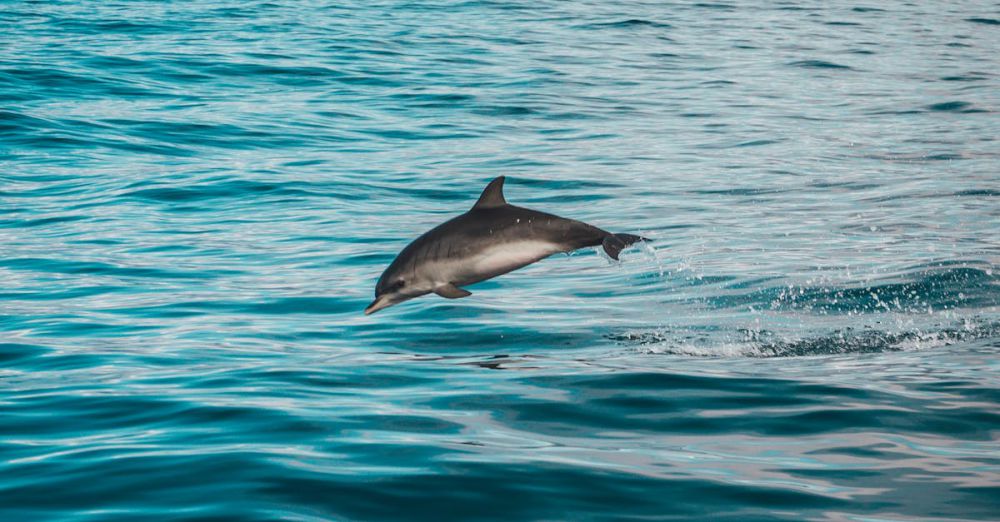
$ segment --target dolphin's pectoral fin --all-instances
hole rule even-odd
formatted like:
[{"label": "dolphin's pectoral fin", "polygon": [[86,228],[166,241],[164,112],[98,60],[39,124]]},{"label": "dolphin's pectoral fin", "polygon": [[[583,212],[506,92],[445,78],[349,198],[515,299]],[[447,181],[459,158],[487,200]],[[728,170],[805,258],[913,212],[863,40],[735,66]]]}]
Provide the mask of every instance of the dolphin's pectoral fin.
[{"label": "dolphin's pectoral fin", "polygon": [[449,282],[448,284],[440,286],[434,289],[434,293],[442,297],[450,299],[454,299],[466,297],[471,295],[471,292],[460,288]]},{"label": "dolphin's pectoral fin", "polygon": [[602,245],[605,252],[614,260],[619,260],[619,254],[621,250],[632,244],[642,241],[650,241],[646,238],[630,234],[618,233],[620,234],[608,234],[603,240]]}]

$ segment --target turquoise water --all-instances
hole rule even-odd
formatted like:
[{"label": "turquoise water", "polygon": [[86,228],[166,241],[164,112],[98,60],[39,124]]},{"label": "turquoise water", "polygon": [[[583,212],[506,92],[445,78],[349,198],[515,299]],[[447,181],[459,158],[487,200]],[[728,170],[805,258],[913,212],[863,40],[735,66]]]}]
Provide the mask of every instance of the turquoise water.
[{"label": "turquoise water", "polygon": [[[0,2],[0,520],[265,520],[484,519],[511,520],[986,520],[1000,518],[1000,118],[1000,15],[994,2],[863,3],[459,2]],[[470,288],[473,296],[456,302],[428,296],[364,317],[378,275],[408,240],[469,207],[490,178],[504,174],[508,201],[655,239],[614,263],[593,249],[554,258]]]}]

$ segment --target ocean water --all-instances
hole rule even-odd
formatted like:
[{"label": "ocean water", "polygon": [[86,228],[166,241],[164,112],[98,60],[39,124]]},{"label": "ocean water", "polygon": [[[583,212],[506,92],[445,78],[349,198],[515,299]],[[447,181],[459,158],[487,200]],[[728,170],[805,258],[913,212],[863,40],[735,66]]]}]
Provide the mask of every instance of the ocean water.
[{"label": "ocean water", "polygon": [[[7,521],[207,520],[995,520],[1000,518],[1000,12],[996,2],[928,2],[380,1],[194,1],[188,2],[0,1],[0,519]],[[413,237],[471,206],[489,179],[506,174],[508,201],[655,240],[613,262],[593,249],[557,256],[471,288],[466,300],[425,297],[364,317],[379,273]]]}]

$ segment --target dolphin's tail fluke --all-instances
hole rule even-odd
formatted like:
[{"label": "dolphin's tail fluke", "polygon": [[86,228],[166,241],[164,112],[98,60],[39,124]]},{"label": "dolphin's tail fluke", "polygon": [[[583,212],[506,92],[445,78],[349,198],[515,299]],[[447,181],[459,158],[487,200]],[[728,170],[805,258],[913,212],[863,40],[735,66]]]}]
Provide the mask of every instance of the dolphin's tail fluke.
[{"label": "dolphin's tail fluke", "polygon": [[603,239],[602,246],[605,252],[613,259],[618,260],[619,253],[625,248],[635,243],[642,241],[649,241],[649,239],[635,235],[622,233],[616,234],[609,234]]}]

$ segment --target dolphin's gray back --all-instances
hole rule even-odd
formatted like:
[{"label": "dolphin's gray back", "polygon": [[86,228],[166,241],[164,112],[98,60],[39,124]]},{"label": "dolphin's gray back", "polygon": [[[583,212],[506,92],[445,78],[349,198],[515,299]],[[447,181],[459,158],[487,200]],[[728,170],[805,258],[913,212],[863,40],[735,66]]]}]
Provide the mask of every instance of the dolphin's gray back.
[{"label": "dolphin's gray back", "polygon": [[451,237],[457,236],[473,250],[490,247],[498,243],[511,243],[523,241],[542,241],[558,245],[562,251],[570,251],[589,246],[599,245],[608,232],[582,222],[564,218],[550,214],[512,205],[505,205],[501,207],[482,209],[474,209],[455,219],[454,227],[456,234],[447,234]]}]

